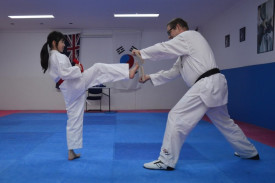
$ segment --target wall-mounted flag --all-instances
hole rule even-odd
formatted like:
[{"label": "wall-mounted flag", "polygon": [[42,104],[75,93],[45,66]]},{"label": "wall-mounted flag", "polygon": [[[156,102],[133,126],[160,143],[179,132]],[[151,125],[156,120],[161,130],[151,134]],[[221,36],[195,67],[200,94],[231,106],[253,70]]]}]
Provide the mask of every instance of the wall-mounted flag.
[{"label": "wall-mounted flag", "polygon": [[[134,58],[131,54],[132,50],[140,48],[141,36],[141,32],[139,31],[114,31],[113,34],[113,62],[116,63],[128,63],[130,69],[134,64]],[[132,89],[136,89],[140,88],[140,86],[138,82],[139,76],[137,73],[135,79],[116,82],[111,84],[113,88],[119,89],[123,89],[127,90]]]}]

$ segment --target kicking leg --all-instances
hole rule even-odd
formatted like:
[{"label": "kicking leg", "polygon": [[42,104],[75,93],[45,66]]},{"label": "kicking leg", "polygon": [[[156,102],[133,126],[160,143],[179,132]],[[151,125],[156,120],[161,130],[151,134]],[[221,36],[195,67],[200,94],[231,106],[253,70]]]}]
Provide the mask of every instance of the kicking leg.
[{"label": "kicking leg", "polygon": [[134,78],[135,74],[136,74],[138,69],[139,69],[139,66],[136,62],[133,68],[129,70],[129,78],[132,79]]},{"label": "kicking leg", "polygon": [[109,64],[97,63],[88,69],[84,71],[83,75],[85,82],[85,88],[87,89],[100,84],[110,82],[114,82],[122,80],[131,78],[131,80],[134,76],[134,74],[138,68],[137,64],[136,66],[135,64],[134,68],[129,70],[129,64]]}]

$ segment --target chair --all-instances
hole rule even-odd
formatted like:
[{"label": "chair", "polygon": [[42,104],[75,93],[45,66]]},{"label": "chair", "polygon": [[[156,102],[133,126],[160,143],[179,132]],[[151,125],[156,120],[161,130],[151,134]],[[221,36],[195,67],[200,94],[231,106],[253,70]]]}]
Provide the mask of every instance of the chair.
[{"label": "chair", "polygon": [[[96,101],[100,101],[100,107],[99,111],[102,111],[101,106],[101,102],[103,95],[105,95],[109,97],[109,95],[103,92],[103,88],[107,86],[100,84],[102,85],[98,85],[94,87],[96,88],[90,88],[89,87],[87,96],[86,101],[86,111],[98,111],[98,109],[92,110],[88,110],[88,102],[89,100]],[[109,99],[110,101],[110,98]]]}]

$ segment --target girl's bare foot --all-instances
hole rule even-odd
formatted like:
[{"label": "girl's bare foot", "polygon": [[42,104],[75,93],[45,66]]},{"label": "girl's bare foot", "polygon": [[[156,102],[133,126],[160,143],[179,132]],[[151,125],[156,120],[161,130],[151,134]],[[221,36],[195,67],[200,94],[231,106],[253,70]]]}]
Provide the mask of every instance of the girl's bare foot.
[{"label": "girl's bare foot", "polygon": [[139,66],[136,62],[133,68],[129,70],[129,78],[132,79],[133,79],[136,73],[139,68]]},{"label": "girl's bare foot", "polygon": [[80,157],[80,154],[77,154],[73,151],[75,150],[69,150],[68,153],[68,160],[73,160]]}]

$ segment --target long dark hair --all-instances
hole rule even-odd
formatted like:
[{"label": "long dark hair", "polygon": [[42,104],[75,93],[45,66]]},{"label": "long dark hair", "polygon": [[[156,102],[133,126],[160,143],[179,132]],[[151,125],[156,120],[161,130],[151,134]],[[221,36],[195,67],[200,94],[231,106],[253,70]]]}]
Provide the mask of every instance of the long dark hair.
[{"label": "long dark hair", "polygon": [[48,62],[49,58],[48,45],[51,50],[53,46],[52,43],[54,40],[56,44],[56,48],[57,46],[59,41],[61,40],[65,40],[65,39],[64,35],[60,32],[56,31],[54,31],[50,33],[47,38],[47,41],[43,46],[40,53],[41,65],[43,72],[44,74],[47,71],[49,63]]}]

